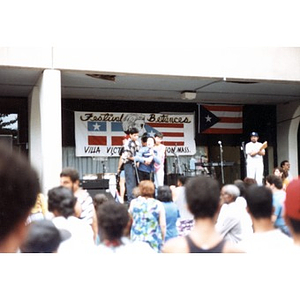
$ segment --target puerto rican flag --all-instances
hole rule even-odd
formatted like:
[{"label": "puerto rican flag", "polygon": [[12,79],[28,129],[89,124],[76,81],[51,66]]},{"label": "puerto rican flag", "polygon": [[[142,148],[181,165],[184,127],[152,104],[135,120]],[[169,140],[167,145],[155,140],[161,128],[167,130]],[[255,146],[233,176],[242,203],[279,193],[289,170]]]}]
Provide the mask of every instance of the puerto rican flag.
[{"label": "puerto rican flag", "polygon": [[199,115],[198,113],[200,119],[198,123],[199,125],[198,132],[205,134],[243,134],[243,106],[235,105],[199,105]]}]

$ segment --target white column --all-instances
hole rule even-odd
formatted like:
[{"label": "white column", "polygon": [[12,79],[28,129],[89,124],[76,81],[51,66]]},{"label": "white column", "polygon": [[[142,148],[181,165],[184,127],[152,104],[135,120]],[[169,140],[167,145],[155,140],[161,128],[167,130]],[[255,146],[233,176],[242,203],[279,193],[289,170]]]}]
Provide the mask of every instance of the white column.
[{"label": "white column", "polygon": [[55,186],[59,185],[59,176],[62,166],[62,136],[61,113],[61,73],[57,70],[45,70],[38,81],[29,98],[29,152],[31,163],[37,170],[40,177],[42,191],[46,196],[49,189]]},{"label": "white column", "polygon": [[298,152],[300,149],[298,149],[297,136],[299,124],[300,105],[296,102],[290,104],[278,105],[277,108],[277,142],[278,162],[278,166],[282,160],[287,160],[291,163],[290,171],[293,176],[297,178],[298,172]]}]

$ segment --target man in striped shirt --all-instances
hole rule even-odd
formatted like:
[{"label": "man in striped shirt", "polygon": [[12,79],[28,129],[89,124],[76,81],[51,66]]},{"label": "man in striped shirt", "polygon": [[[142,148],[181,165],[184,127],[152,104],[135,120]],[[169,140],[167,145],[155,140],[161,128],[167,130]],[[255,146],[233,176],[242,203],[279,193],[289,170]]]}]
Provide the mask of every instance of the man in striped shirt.
[{"label": "man in striped shirt", "polygon": [[73,191],[74,195],[77,199],[77,203],[75,205],[75,212],[76,216],[88,223],[92,227],[94,234],[94,239],[97,237],[98,231],[96,212],[94,207],[92,198],[89,194],[87,190],[85,190],[80,187],[79,174],[77,170],[73,168],[67,168],[63,169],[60,175],[60,182],[61,186],[67,187]]}]

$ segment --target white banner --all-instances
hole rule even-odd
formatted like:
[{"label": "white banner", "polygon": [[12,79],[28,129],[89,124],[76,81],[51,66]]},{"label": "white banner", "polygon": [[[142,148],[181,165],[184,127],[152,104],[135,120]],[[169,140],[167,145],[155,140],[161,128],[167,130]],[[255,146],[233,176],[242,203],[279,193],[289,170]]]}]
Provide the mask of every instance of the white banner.
[{"label": "white banner", "polygon": [[126,131],[132,127],[138,127],[140,136],[147,131],[152,137],[157,132],[163,133],[163,143],[166,147],[167,151],[167,155],[172,155],[175,153],[179,155],[193,155],[197,152],[194,137],[194,114],[182,113],[178,114],[158,113],[127,113],[95,112],[75,112],[75,134],[76,156],[84,156],[91,157],[102,156],[106,157],[119,156],[119,151],[122,146],[122,140]]}]

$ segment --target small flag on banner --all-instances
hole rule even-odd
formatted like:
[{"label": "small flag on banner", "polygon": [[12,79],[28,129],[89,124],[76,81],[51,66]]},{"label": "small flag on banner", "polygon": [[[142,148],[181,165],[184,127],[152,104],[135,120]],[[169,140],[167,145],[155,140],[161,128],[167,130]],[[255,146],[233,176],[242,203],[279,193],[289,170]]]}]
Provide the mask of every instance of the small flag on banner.
[{"label": "small flag on banner", "polygon": [[114,146],[121,146],[125,134],[122,127],[122,123],[120,122],[99,122],[89,121],[87,125],[88,133],[88,145],[101,146],[107,146],[105,145]]},{"label": "small flag on banner", "polygon": [[199,105],[200,112],[198,114],[200,118],[199,122],[200,126],[200,132],[204,134],[243,134],[243,106],[218,105]]},{"label": "small flag on banner", "polygon": [[154,136],[156,132],[161,132],[163,135],[163,144],[166,146],[184,146],[185,144],[184,131],[184,124],[180,123],[146,123],[145,125],[145,129],[150,136]]}]

